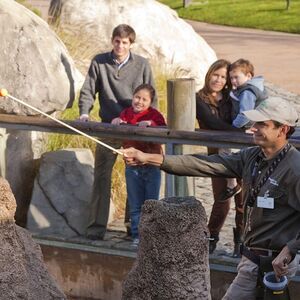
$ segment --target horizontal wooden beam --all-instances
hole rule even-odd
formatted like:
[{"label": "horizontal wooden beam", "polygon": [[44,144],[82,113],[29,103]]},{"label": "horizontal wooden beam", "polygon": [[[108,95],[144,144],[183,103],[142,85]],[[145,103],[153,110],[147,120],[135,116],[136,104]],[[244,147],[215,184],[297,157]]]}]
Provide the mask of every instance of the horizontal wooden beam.
[{"label": "horizontal wooden beam", "polygon": [[[89,135],[101,138],[106,137],[124,140],[125,139],[156,142],[164,144],[170,143],[177,144],[196,145],[220,147],[242,148],[246,146],[253,145],[253,140],[251,135],[241,132],[223,131],[203,130],[189,131],[171,130],[164,127],[153,127],[141,128],[136,126],[126,125],[120,126],[97,122],[64,121],[65,123]],[[22,116],[16,115],[0,114],[0,127],[12,130],[24,130],[68,134],[78,134],[70,129],[48,118],[32,116]],[[300,149],[300,131],[297,130],[290,141],[295,147]]]}]

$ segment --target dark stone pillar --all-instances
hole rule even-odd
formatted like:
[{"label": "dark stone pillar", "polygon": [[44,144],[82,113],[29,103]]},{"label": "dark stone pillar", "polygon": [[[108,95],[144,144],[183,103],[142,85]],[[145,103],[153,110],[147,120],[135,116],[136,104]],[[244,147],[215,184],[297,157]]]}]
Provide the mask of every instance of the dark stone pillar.
[{"label": "dark stone pillar", "polygon": [[15,225],[14,220],[14,216],[16,208],[16,202],[9,185],[7,181],[0,177],[0,267],[0,300],[37,299],[62,300],[67,299],[62,290],[57,285],[49,273],[43,261],[42,253],[39,246],[32,240],[31,234],[24,229]]},{"label": "dark stone pillar", "polygon": [[140,242],[136,261],[123,284],[123,300],[134,300],[155,299],[164,300],[211,299],[210,292],[210,279],[208,257],[207,222],[206,214],[202,204],[193,197],[173,197],[163,199],[159,201],[151,200],[147,200],[143,207],[139,229],[140,233]]}]

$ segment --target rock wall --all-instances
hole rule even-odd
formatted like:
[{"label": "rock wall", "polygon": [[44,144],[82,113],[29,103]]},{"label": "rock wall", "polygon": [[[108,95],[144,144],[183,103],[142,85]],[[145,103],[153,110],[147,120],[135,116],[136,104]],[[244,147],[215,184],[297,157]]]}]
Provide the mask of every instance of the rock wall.
[{"label": "rock wall", "polygon": [[193,197],[178,198],[175,197],[171,198],[166,198],[159,201],[151,200],[147,200],[142,209],[141,221],[139,226],[140,240],[137,256],[135,263],[124,282],[122,300],[139,300],[154,299],[167,300],[174,299],[178,300],[205,299],[211,299],[210,294],[210,280],[208,260],[207,220],[205,211],[201,203]]}]

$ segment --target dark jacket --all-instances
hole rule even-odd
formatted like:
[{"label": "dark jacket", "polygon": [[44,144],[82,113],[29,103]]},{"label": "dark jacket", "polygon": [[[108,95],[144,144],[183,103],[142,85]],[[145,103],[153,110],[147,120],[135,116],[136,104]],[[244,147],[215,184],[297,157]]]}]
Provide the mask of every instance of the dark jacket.
[{"label": "dark jacket", "polygon": [[208,100],[200,98],[199,94],[196,94],[196,117],[199,124],[200,129],[223,130],[239,130],[231,125],[231,101],[228,99],[223,99],[219,101],[217,105],[211,104]]},{"label": "dark jacket", "polygon": [[[274,250],[280,251],[286,244],[293,255],[300,249],[300,152],[292,146],[291,148],[267,181],[262,187],[258,195],[262,197],[267,194],[274,199],[274,209],[263,208],[257,207],[256,201],[251,211],[247,210],[245,217],[250,222],[249,227],[245,225],[245,245],[249,247]],[[245,202],[250,196],[253,169],[258,155],[262,153],[260,147],[250,147],[229,155],[212,155],[208,156],[200,155],[165,155],[161,169],[169,173],[178,175],[204,177],[210,177],[243,178],[243,195]],[[261,172],[259,176],[264,176],[272,162],[277,156],[265,161],[260,170]]]}]

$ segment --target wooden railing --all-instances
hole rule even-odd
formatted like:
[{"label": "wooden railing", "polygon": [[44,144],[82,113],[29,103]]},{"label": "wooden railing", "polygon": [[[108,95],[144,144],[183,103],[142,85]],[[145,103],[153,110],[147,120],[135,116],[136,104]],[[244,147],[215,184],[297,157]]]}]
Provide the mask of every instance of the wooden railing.
[{"label": "wooden railing", "polygon": [[[173,144],[196,145],[218,147],[241,148],[254,144],[251,135],[239,132],[204,130],[189,131],[171,130],[167,128],[142,128],[135,126],[124,125],[120,126],[97,122],[64,121],[64,122],[89,135],[101,138],[106,137],[120,139],[126,139],[157,142],[164,144]],[[45,118],[29,116],[23,116],[0,114],[0,127],[8,129],[36,131],[69,134],[78,134],[56,122]],[[300,149],[300,130],[297,129],[290,141],[296,148]]]}]

